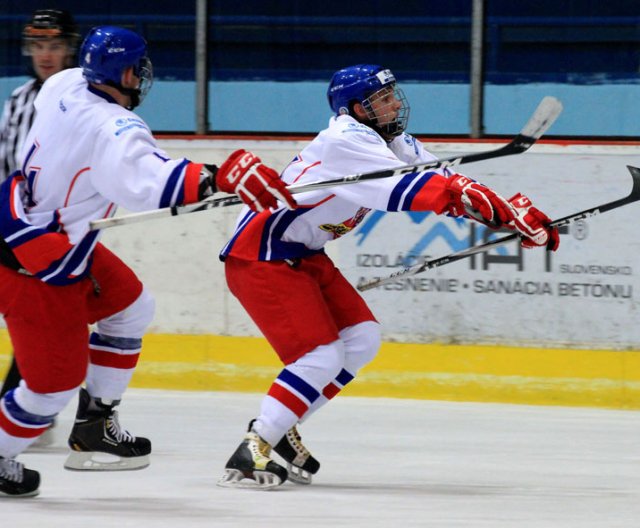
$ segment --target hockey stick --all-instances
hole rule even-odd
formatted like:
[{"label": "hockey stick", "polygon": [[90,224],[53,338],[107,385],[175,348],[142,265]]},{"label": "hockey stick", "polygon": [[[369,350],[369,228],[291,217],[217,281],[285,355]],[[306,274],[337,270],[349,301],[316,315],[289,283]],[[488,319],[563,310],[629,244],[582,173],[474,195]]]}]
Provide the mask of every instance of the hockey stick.
[{"label": "hockey stick", "polygon": [[[431,169],[439,169],[521,153],[529,149],[555,121],[562,110],[562,104],[554,97],[546,96],[542,100],[527,123],[517,136],[510,142],[502,147],[488,151],[457,156],[436,160],[422,164],[402,166],[397,168],[350,175],[336,179],[289,186],[288,190],[293,194],[312,191],[330,187],[420,172]],[[160,218],[185,214],[243,203],[236,195],[219,198],[212,197],[196,203],[125,215],[118,217],[90,221],[90,229],[95,230]]]},{"label": "hockey stick", "polygon": [[[421,264],[408,267],[393,273],[387,277],[371,279],[356,286],[359,291],[366,291],[402,278],[412,276],[425,271],[448,264],[511,242],[520,239],[520,234],[514,233],[499,239],[481,244],[438,258],[426,261]],[[551,222],[551,227],[560,227],[568,225],[578,220],[589,218],[640,200],[640,169],[632,166],[627,166],[633,180],[633,186],[631,192],[627,197],[571,214]]]},{"label": "hockey stick", "polygon": [[500,148],[488,151],[447,158],[412,166],[406,166],[366,173],[356,174],[332,180],[289,186],[289,191],[293,193],[306,192],[333,186],[391,177],[405,174],[422,172],[431,169],[439,169],[521,153],[529,149],[555,121],[562,110],[562,104],[555,97],[547,96],[540,102],[534,113],[520,133],[509,143]]},{"label": "hockey stick", "polygon": [[91,231],[150,220],[180,215],[222,207],[241,204],[243,202],[235,195],[231,195],[220,198],[215,198],[211,197],[202,201],[190,204],[170,207],[154,210],[128,214],[117,217],[107,218],[90,221],[90,229]]}]

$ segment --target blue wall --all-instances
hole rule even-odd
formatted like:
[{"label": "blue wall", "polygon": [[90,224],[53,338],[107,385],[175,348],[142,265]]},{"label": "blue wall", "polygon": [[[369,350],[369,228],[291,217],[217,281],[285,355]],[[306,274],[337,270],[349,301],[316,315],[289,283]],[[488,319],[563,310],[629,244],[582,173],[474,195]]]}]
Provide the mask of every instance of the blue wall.
[{"label": "blue wall", "polygon": [[[544,95],[554,95],[564,103],[564,112],[548,133],[552,135],[571,136],[615,136],[640,137],[640,84],[578,85],[541,83],[517,85],[487,85],[485,95],[485,133],[490,134],[514,134],[519,131]],[[256,82],[211,82],[210,87],[210,124],[213,131],[271,132],[314,133],[325,127],[330,114],[326,99],[326,82]],[[469,134],[469,86],[465,84],[421,83],[401,83],[411,105],[410,131],[416,134]],[[155,131],[193,132],[195,128],[195,83],[185,81],[164,81],[158,80],[142,105],[137,111]],[[3,101],[13,88],[25,81],[24,78],[0,78],[0,97]]]},{"label": "blue wall", "polygon": [[[410,129],[418,134],[444,134],[469,135],[471,0],[451,0],[447,2],[366,0],[320,3],[303,0],[244,0],[240,2],[209,2],[209,78],[211,82],[211,131],[315,133],[326,125],[328,114],[325,96],[326,85],[335,69],[358,63],[381,64],[392,69],[409,97],[412,108]],[[588,0],[517,2],[510,0],[485,0],[485,134],[514,134],[544,95],[555,95],[563,101],[566,109],[550,131],[551,135],[640,137],[640,83],[640,0]],[[192,132],[195,127],[195,3],[176,0],[140,0],[136,2],[56,0],[55,5],[73,12],[83,35],[92,25],[109,23],[131,27],[147,38],[157,83],[139,112],[156,131]],[[0,0],[0,96],[4,98],[26,70],[27,60],[20,53],[22,27],[33,9],[43,7],[43,0]]]}]

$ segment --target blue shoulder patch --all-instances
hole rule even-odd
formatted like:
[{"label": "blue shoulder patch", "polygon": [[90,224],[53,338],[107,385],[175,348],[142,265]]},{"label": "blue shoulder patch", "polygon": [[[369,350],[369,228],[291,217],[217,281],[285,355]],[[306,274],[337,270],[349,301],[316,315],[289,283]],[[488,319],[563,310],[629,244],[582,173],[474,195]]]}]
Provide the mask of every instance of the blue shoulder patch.
[{"label": "blue shoulder patch", "polygon": [[417,155],[419,154],[419,150],[417,146],[417,140],[412,136],[406,133],[403,133],[403,139],[404,141],[408,146],[413,147],[415,154]]},{"label": "blue shoulder patch", "polygon": [[341,131],[342,134],[347,133],[358,133],[367,135],[375,138],[380,141],[383,141],[381,137],[373,130],[369,127],[363,124],[359,123],[349,123],[346,128]]},{"label": "blue shoulder patch", "polygon": [[117,129],[114,135],[118,136],[130,129],[135,128],[140,128],[148,130],[146,123],[142,119],[130,117],[124,118],[118,118],[115,122]]}]

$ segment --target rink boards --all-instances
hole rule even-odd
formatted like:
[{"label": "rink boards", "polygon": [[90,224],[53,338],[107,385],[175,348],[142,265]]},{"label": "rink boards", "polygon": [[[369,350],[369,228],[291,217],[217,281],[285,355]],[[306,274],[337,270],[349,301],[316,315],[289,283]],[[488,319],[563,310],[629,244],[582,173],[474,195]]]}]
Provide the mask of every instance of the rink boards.
[{"label": "rink boards", "polygon": [[[640,351],[551,349],[496,346],[409,344],[385,342],[378,355],[342,393],[354,396],[407,398],[458,401],[497,402],[543,405],[582,406],[624,409],[640,409]],[[185,390],[248,392],[266,392],[281,367],[264,338],[201,335],[151,334],[145,337],[143,351],[132,381],[131,387]],[[8,364],[10,344],[5,330],[0,330],[0,368],[5,369]]]},{"label": "rink boards", "polygon": [[[638,311],[640,237],[635,223],[640,207],[633,205],[574,225],[562,232],[560,251],[548,256],[542,251],[521,252],[515,246],[466,260],[363,294],[382,325],[384,344],[379,355],[344,392],[351,395],[633,408],[640,408],[640,330]],[[138,387],[198,390],[265,391],[280,367],[274,354],[225,286],[223,266],[216,256],[232,230],[239,208],[228,208],[106,230],[102,241],[130,264],[157,299],[157,313],[132,384]],[[632,184],[625,165],[640,165],[640,144],[612,144],[543,142],[524,154],[470,165],[460,169],[507,196],[524,191],[547,213],[555,218],[627,195]],[[352,283],[392,273],[421,256],[438,257],[486,240],[487,233],[468,222],[426,214],[387,214],[372,212],[352,234],[329,245],[328,252]],[[225,139],[165,139],[160,142],[172,157],[184,156],[199,162],[218,162],[238,147],[248,148],[279,170],[308,142],[299,140],[229,138]],[[501,144],[469,142],[428,143],[429,150],[440,156],[495,148]],[[9,344],[2,344],[0,365],[7,361]]]}]

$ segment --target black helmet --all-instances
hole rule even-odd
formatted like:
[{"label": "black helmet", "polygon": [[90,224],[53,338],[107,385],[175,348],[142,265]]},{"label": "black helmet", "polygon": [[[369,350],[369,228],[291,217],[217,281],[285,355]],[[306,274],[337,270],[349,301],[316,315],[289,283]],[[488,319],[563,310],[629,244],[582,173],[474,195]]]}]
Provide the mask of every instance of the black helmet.
[{"label": "black helmet", "polygon": [[67,11],[54,9],[44,9],[34,11],[31,20],[23,29],[23,40],[25,44],[33,40],[57,38],[62,38],[67,40],[72,48],[76,48],[80,37],[77,26],[71,14]]}]

